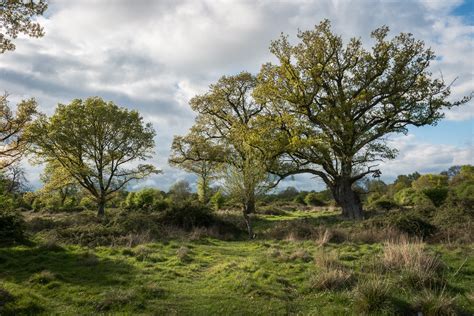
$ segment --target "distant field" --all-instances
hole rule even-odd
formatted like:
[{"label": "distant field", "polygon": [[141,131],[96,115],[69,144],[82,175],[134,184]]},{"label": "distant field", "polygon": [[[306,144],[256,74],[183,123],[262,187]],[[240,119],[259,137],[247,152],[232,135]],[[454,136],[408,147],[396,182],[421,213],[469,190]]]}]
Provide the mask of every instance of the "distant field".
[{"label": "distant field", "polygon": [[[344,227],[344,223],[337,220],[336,213],[329,211],[297,211],[282,215],[259,215],[256,222],[257,240],[224,241],[194,234],[188,237],[144,244],[133,247],[118,246],[89,248],[76,245],[59,245],[53,242],[46,242],[37,235],[35,244],[0,248],[0,285],[15,297],[7,302],[5,314],[66,314],[71,315],[104,313],[138,315],[285,315],[289,314],[336,315],[350,315],[369,310],[365,304],[381,304],[386,307],[374,314],[410,314],[416,304],[427,301],[433,293],[443,300],[449,312],[450,305],[457,305],[457,313],[473,314],[474,257],[472,245],[453,245],[437,244],[426,246],[417,242],[409,244],[420,248],[423,256],[413,261],[437,258],[439,267],[416,276],[417,266],[389,266],[394,264],[384,251],[387,246],[380,242],[369,243],[342,241],[322,235],[318,238],[303,240],[297,236],[273,239],[265,233],[276,221],[299,222]],[[371,299],[370,290],[383,294]]]}]

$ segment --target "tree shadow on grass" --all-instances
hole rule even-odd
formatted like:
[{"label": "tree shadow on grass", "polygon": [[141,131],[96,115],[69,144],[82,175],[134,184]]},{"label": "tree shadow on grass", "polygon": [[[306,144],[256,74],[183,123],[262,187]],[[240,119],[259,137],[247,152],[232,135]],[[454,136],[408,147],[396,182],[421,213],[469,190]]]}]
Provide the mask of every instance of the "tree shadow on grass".
[{"label": "tree shadow on grass", "polygon": [[59,281],[76,285],[92,287],[104,287],[123,284],[132,281],[136,274],[136,269],[131,265],[124,262],[101,258],[97,258],[93,254],[83,253],[76,253],[59,247],[55,249],[50,250],[39,247],[11,247],[9,248],[0,248],[0,280],[10,281],[16,283],[21,283],[31,281],[33,275],[46,271],[50,272]]}]

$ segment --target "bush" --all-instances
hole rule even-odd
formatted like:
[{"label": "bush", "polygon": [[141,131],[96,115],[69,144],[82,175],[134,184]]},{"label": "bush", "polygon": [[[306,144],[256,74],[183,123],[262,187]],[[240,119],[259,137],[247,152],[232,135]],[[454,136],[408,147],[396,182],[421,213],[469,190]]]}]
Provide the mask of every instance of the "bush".
[{"label": "bush", "polygon": [[136,233],[147,232],[155,236],[159,235],[162,230],[162,228],[159,222],[160,220],[160,216],[155,214],[151,214],[144,212],[122,212],[117,218],[114,224],[118,226],[120,231],[131,233]]},{"label": "bush", "polygon": [[151,188],[146,188],[136,192],[130,192],[127,196],[125,202],[125,206],[130,209],[140,210],[147,211],[164,211],[168,207],[168,203],[165,199],[161,191]]},{"label": "bush", "polygon": [[24,231],[25,233],[25,222],[23,216],[20,212],[16,211],[1,209],[0,212],[0,243],[19,242],[23,241],[25,238]]},{"label": "bush", "polygon": [[394,198],[394,199],[397,204],[406,206],[407,205],[414,205],[414,200],[417,193],[414,189],[410,188],[405,188],[395,193]]},{"label": "bush", "polygon": [[165,225],[166,224],[171,225],[183,228],[189,230],[195,227],[209,227],[216,221],[210,210],[207,206],[200,203],[196,201],[185,200],[185,201],[172,205],[168,210],[166,210],[161,219]]},{"label": "bush", "polygon": [[293,200],[293,202],[303,205],[306,205],[305,198],[307,194],[306,192],[300,192]]},{"label": "bush", "polygon": [[85,208],[86,209],[91,210],[95,210],[97,207],[97,203],[93,198],[89,196],[86,196],[82,198],[79,204],[81,206]]},{"label": "bush", "polygon": [[381,197],[372,202],[369,206],[370,209],[379,210],[390,210],[395,208],[399,206],[393,201],[387,197],[385,196],[381,196]]},{"label": "bush", "polygon": [[387,218],[387,221],[389,225],[395,228],[400,231],[408,234],[414,236],[423,237],[427,237],[431,235],[436,232],[436,227],[423,218],[419,215],[415,213],[399,212],[390,214]]},{"label": "bush", "polygon": [[305,203],[309,206],[324,206],[325,204],[320,198],[318,194],[314,192],[311,192],[307,194],[304,199]]},{"label": "bush", "polygon": [[448,188],[446,187],[438,187],[434,188],[431,188],[425,189],[422,191],[431,201],[434,205],[438,207],[439,206],[445,201],[448,195]]}]

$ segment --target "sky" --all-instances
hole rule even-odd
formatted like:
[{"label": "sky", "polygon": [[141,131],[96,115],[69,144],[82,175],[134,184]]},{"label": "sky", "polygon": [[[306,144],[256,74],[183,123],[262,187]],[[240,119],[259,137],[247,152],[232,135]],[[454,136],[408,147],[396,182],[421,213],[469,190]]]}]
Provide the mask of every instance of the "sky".
[{"label": "sky", "polygon": [[[369,33],[382,25],[390,26],[392,36],[402,32],[409,32],[432,48],[438,57],[430,66],[434,76],[442,75],[447,82],[454,80],[451,99],[455,100],[474,91],[474,0],[290,0],[286,1],[272,0],[171,0],[167,1],[127,0],[52,0],[46,15],[39,19],[47,35],[39,39],[20,37],[16,40],[17,50],[0,55],[0,89],[9,92],[11,104],[25,98],[35,97],[43,113],[52,114],[58,103],[68,104],[72,99],[98,96],[122,106],[140,111],[145,121],[153,124],[156,131],[156,153],[151,162],[164,172],[141,182],[139,186],[151,186],[166,190],[173,183],[179,180],[195,181],[195,176],[170,166],[167,162],[173,135],[184,135],[192,125],[195,115],[187,103],[194,95],[205,93],[210,85],[223,75],[232,75],[245,70],[256,74],[263,62],[274,61],[269,49],[270,42],[284,32],[295,42],[297,31],[311,29],[323,19],[331,19],[333,30],[346,40],[352,37],[360,37],[369,45]],[[434,127],[410,128],[408,135],[392,135],[389,142],[400,151],[396,159],[381,164],[382,180],[390,182],[399,174],[439,172],[458,164],[474,164],[474,101],[446,113],[446,118]],[[283,181],[279,187],[294,186],[301,190],[318,190],[324,187],[321,181],[310,176],[302,175]],[[39,177],[42,167],[24,162],[31,187],[40,187]]]}]

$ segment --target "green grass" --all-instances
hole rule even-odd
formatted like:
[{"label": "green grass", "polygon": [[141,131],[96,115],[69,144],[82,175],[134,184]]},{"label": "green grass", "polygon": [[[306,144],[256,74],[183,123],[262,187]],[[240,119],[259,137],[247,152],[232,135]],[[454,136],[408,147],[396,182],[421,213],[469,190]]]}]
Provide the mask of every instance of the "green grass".
[{"label": "green grass", "polygon": [[[73,245],[58,247],[44,247],[36,245],[0,248],[0,286],[13,296],[0,313],[8,315],[35,314],[55,314],[68,315],[105,313],[137,315],[289,315],[352,315],[356,304],[361,304],[357,286],[381,273],[377,263],[383,251],[383,245],[379,243],[368,244],[348,242],[330,243],[323,247],[310,240],[294,241],[265,239],[250,241],[227,241],[206,238],[198,240],[174,240],[151,243],[130,248],[124,247],[98,247],[90,249]],[[472,245],[450,248],[442,244],[429,246],[429,251],[439,253],[446,266],[444,273],[445,282],[443,293],[454,298],[457,306],[468,314],[473,314],[471,286],[474,282],[474,262]],[[340,268],[352,272],[355,281],[334,290],[315,289],[312,285],[316,276],[327,269],[312,258],[322,253],[332,254]],[[384,276],[390,285],[389,299],[393,307],[391,312],[402,314],[409,311],[419,291],[408,284],[400,283],[401,277],[399,272],[385,271]],[[265,230],[271,222],[297,220],[303,218],[318,224],[334,221],[334,212],[295,212],[284,216],[260,216],[256,221],[257,232]]]}]

